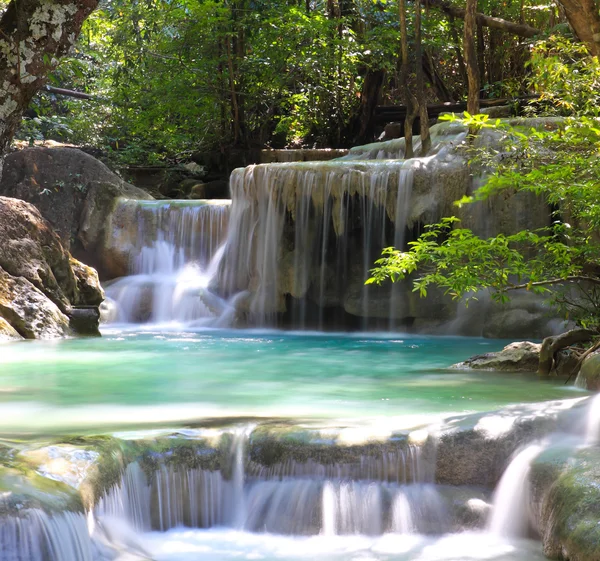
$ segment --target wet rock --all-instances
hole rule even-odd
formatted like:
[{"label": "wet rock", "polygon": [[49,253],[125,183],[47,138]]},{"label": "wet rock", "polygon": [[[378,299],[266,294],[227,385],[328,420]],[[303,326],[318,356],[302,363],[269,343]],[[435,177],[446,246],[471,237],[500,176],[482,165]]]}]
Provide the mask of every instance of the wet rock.
[{"label": "wet rock", "polygon": [[545,437],[556,430],[570,430],[582,412],[577,409],[578,401],[574,400],[558,401],[507,407],[498,411],[464,416],[447,419],[438,430],[438,435],[435,482],[442,484],[480,486],[492,489],[497,485],[513,454],[523,446]]},{"label": "wet rock", "polygon": [[101,315],[98,306],[91,306],[89,307],[80,307],[72,308],[69,319],[69,325],[71,329],[79,335],[90,336],[101,336],[99,328]]},{"label": "wet rock", "polygon": [[16,469],[0,466],[0,516],[19,515],[35,508],[46,513],[61,513],[65,511],[76,512],[83,512],[83,507],[79,495],[73,488],[60,482],[52,480],[25,469]]},{"label": "wet rock", "polygon": [[473,356],[465,361],[452,366],[453,368],[464,369],[487,370],[518,372],[536,372],[538,367],[541,344],[525,341],[508,344],[502,351]]},{"label": "wet rock", "polygon": [[75,276],[78,293],[78,297],[75,304],[85,305],[98,306],[104,301],[104,292],[100,284],[97,271],[73,258],[70,258],[70,264]]},{"label": "wet rock", "polygon": [[59,236],[65,251],[69,251],[77,258],[95,267],[103,274],[108,271],[114,277],[127,272],[112,262],[111,256],[104,251],[104,241],[109,217],[119,197],[146,199],[153,198],[144,191],[126,183],[98,160],[76,148],[31,148],[14,152],[6,156],[0,186],[0,195],[22,199],[35,205]]},{"label": "wet rock", "polygon": [[63,247],[59,238],[34,206],[20,200],[0,197],[0,265],[9,275],[26,279],[56,304],[63,312],[67,312],[71,303],[77,299],[77,285],[74,273],[69,262],[69,254]]},{"label": "wet rock", "polygon": [[577,376],[576,385],[587,389],[591,391],[600,391],[600,352],[595,352],[587,357],[582,364]]}]

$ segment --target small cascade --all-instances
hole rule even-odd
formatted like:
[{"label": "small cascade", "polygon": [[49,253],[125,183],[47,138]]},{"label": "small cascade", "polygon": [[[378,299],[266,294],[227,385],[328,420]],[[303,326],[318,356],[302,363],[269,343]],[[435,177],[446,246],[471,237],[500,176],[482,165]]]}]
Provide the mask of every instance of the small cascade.
[{"label": "small cascade", "polygon": [[117,252],[128,254],[130,275],[117,280],[107,287],[107,296],[116,303],[117,313],[116,321],[123,323],[165,323],[170,321],[208,323],[215,322],[229,306],[211,290],[210,284],[217,270],[222,254],[221,248],[226,236],[229,214],[230,201],[145,201],[121,200],[113,216],[110,246]]},{"label": "small cascade", "polygon": [[528,478],[532,462],[545,448],[539,444],[531,444],[518,453],[513,459],[504,473],[495,492],[492,515],[489,525],[490,531],[496,535],[511,538],[519,537],[527,535],[529,523],[530,488]]},{"label": "small cascade", "polygon": [[106,494],[95,509],[96,519],[119,518],[126,520],[138,531],[167,531],[176,527],[205,528],[224,527],[253,532],[266,532],[287,535],[349,534],[378,536],[387,533],[439,533],[449,530],[451,522],[446,501],[433,484],[423,483],[422,478],[430,475],[422,467],[422,453],[417,446],[405,444],[402,449],[359,455],[352,461],[321,463],[317,460],[285,463],[262,469],[249,459],[246,450],[253,426],[224,434],[221,440],[220,465],[211,469],[171,463],[168,455],[157,463],[153,462],[151,471],[136,462],[129,464],[119,485]]},{"label": "small cascade", "polygon": [[[360,454],[355,462],[327,462],[312,458],[301,461],[290,458],[282,462],[267,466],[251,463],[247,468],[249,476],[259,479],[308,478],[314,479],[365,480],[370,480],[401,484],[433,482],[434,462],[424,452],[423,446],[407,445],[377,451],[377,453]],[[428,447],[427,452],[432,450]]]},{"label": "small cascade", "polygon": [[68,560],[85,561],[93,561],[92,544],[89,534],[85,515],[80,513],[66,512],[58,514],[48,514],[38,509],[32,509],[22,513],[18,516],[0,519],[0,561],[64,561]]}]

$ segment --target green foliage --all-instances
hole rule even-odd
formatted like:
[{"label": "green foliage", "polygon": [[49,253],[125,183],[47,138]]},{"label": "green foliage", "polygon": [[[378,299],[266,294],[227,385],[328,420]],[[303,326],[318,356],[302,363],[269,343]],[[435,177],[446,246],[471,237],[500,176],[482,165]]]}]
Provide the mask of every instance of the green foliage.
[{"label": "green foliage", "polygon": [[533,48],[531,59],[528,65],[532,71],[530,83],[534,90],[540,93],[539,102],[544,106],[546,114],[554,114],[567,116],[577,114],[600,116],[600,62],[598,58],[589,56],[585,46],[560,35],[553,35],[546,40],[538,42]]}]

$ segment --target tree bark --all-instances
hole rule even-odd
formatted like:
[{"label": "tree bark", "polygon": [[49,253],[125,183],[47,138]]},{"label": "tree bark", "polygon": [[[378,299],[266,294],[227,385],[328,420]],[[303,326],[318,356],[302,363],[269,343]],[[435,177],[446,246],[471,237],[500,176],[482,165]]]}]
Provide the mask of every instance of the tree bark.
[{"label": "tree bark", "polygon": [[595,2],[595,0],[558,0],[564,9],[568,22],[579,39],[585,44],[592,55],[600,55],[600,14]]},{"label": "tree bark", "polygon": [[48,73],[56,68],[60,58],[66,54],[74,43],[86,18],[97,6],[99,0],[12,0],[0,20],[0,177],[1,175],[4,156],[20,123],[23,111],[27,108],[35,94],[45,85]]},{"label": "tree bark", "polygon": [[479,113],[480,80],[475,42],[475,36],[477,0],[467,0],[467,8],[464,20],[464,46],[465,60],[468,78],[468,92],[467,111],[472,115]]},{"label": "tree bark", "polygon": [[[501,18],[489,16],[482,13],[476,13],[477,20],[481,22],[481,25],[491,28],[496,29],[522,37],[530,38],[540,34],[540,30],[525,24],[515,23]],[[459,19],[464,19],[467,10],[455,6],[446,0],[428,0],[428,6],[432,8],[436,8],[441,10],[449,16]],[[578,0],[560,0],[561,2],[566,1],[574,2]],[[594,1],[592,0],[581,0],[584,1]]]},{"label": "tree bark", "polygon": [[415,47],[416,69],[416,94],[418,105],[418,109],[420,120],[421,156],[425,156],[429,151],[431,147],[431,141],[429,129],[429,120],[426,99],[425,100],[423,69],[422,60],[423,58],[421,32],[421,0],[415,0]]},{"label": "tree bark", "polygon": [[409,78],[410,70],[409,61],[408,40],[406,14],[406,0],[398,0],[401,40],[401,83],[405,99],[407,109],[404,126],[405,138],[405,158],[411,158],[414,156],[413,145],[413,124],[417,115],[418,103],[410,89]]},{"label": "tree bark", "polygon": [[549,376],[554,366],[556,353],[562,349],[577,343],[585,342],[590,340],[594,337],[598,335],[598,332],[587,329],[574,329],[556,336],[548,337],[543,340],[540,352],[538,371],[538,376],[545,377]]},{"label": "tree bark", "polygon": [[437,70],[433,57],[427,52],[423,53],[422,61],[423,71],[425,76],[430,82],[438,98],[442,102],[453,102],[454,98]]}]

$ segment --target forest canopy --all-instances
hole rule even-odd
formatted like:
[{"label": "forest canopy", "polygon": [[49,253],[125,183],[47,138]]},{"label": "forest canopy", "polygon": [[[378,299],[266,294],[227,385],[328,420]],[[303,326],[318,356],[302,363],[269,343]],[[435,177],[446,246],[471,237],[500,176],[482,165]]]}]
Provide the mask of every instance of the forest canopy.
[{"label": "forest canopy", "polygon": [[[47,138],[94,146],[110,152],[122,162],[153,163],[182,159],[199,150],[225,150],[229,147],[341,147],[369,140],[373,106],[405,103],[406,96],[402,86],[401,34],[398,2],[393,1],[355,0],[132,0],[106,0],[88,17],[74,50],[50,76],[49,85],[88,94],[86,99],[69,98],[44,90],[27,112],[18,137],[30,141]],[[475,34],[477,64],[480,78],[480,97],[515,97],[532,93],[529,67],[537,40],[556,33],[568,40],[576,37],[564,6],[538,0],[509,1],[479,0]],[[410,60],[409,85],[423,72],[423,102],[436,103],[467,99],[467,73],[463,43],[464,7],[460,1],[429,0],[422,5],[422,49],[415,49],[415,3],[406,2],[406,35]]]}]

